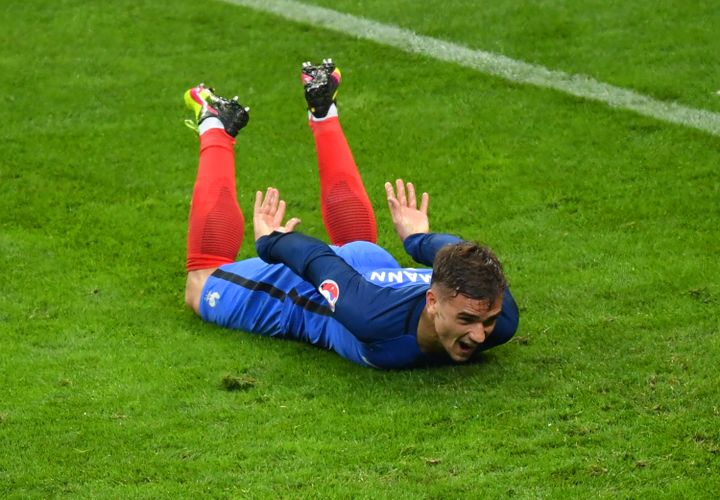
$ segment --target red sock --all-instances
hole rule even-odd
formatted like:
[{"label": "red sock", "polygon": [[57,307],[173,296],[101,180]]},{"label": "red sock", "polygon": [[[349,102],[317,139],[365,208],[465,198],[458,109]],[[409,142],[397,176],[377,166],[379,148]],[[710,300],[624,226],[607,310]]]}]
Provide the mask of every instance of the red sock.
[{"label": "red sock", "polygon": [[318,159],[321,193],[321,206],[323,222],[332,243],[338,245],[360,240],[376,243],[377,237],[375,216],[359,173],[337,117],[317,121],[309,120],[314,135]]},{"label": "red sock", "polygon": [[234,139],[221,129],[210,129],[200,136],[200,155],[198,171],[192,197],[189,220],[186,271],[214,268],[234,261],[242,243],[244,228],[244,218],[237,203],[235,177]]}]

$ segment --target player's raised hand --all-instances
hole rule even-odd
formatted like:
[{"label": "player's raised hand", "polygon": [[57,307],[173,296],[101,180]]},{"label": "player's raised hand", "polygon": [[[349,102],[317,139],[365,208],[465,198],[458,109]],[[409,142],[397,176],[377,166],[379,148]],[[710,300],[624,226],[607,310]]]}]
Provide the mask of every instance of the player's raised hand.
[{"label": "player's raised hand", "polygon": [[256,194],[253,215],[253,221],[255,240],[257,241],[260,237],[268,235],[275,231],[284,232],[292,232],[301,221],[297,218],[291,218],[283,226],[282,222],[285,215],[286,204],[285,201],[280,199],[279,192],[276,188],[268,187],[264,197],[262,191],[257,191]]},{"label": "player's raised hand", "polygon": [[414,185],[408,181],[407,186],[402,179],[397,179],[395,183],[396,190],[390,182],[385,182],[385,189],[391,217],[398,235],[402,241],[412,234],[429,232],[429,220],[427,214],[429,202],[429,196],[427,192],[423,192],[421,197],[420,206],[418,209]]}]

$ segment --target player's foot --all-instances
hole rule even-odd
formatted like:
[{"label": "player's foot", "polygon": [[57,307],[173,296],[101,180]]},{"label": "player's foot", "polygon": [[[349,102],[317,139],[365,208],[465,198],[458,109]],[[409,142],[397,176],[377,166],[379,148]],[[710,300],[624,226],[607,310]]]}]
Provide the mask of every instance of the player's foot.
[{"label": "player's foot", "polygon": [[208,118],[214,117],[220,120],[223,125],[226,132],[233,137],[237,136],[240,129],[247,125],[249,118],[249,108],[239,104],[237,96],[229,100],[215,94],[213,88],[205,87],[202,83],[188,90],[184,93],[184,99],[186,106],[195,114],[195,120],[186,120],[185,124],[189,127],[197,132],[200,124]]},{"label": "player's foot", "polygon": [[309,111],[316,118],[323,118],[327,115],[330,108],[335,102],[341,78],[341,72],[335,65],[331,59],[324,59],[321,65],[313,65],[309,62],[304,62],[302,66],[302,79],[305,97]]}]

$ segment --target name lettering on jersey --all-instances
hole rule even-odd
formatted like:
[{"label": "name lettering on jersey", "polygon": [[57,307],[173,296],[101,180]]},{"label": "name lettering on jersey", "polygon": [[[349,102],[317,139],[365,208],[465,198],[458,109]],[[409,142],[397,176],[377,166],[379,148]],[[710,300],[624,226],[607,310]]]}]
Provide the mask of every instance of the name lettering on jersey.
[{"label": "name lettering on jersey", "polygon": [[431,280],[431,273],[420,273],[412,271],[403,270],[395,272],[379,271],[372,271],[370,275],[370,281],[393,283],[404,283],[406,282],[417,283],[415,282],[429,284]]},{"label": "name lettering on jersey", "polygon": [[319,286],[318,290],[328,302],[331,310],[334,312],[335,310],[335,305],[339,297],[339,287],[335,281],[329,279],[323,281]]}]

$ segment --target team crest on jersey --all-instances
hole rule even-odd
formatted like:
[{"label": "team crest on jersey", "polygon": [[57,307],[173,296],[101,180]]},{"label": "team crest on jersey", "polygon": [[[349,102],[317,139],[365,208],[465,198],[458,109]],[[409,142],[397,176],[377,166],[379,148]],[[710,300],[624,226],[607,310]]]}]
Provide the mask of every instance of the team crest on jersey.
[{"label": "team crest on jersey", "polygon": [[334,313],[335,310],[335,305],[339,297],[339,288],[336,282],[329,279],[322,282],[319,287],[318,290],[325,298],[329,304],[330,308]]}]

